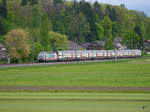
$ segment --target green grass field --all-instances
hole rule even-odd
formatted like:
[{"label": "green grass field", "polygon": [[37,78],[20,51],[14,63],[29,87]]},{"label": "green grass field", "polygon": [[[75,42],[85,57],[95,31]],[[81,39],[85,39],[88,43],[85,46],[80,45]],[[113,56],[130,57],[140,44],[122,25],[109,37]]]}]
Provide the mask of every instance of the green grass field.
[{"label": "green grass field", "polygon": [[92,112],[149,112],[150,110],[150,94],[133,94],[113,93],[0,93],[0,112],[43,112]]},{"label": "green grass field", "polygon": [[78,64],[60,65],[40,66],[29,67],[9,68],[0,68],[0,86],[92,86],[123,87],[150,87],[150,60],[149,58],[147,59],[138,59],[134,60],[132,59],[127,61],[105,62]]},{"label": "green grass field", "polygon": [[[56,65],[44,66],[25,67],[11,68],[0,68],[0,86],[35,86],[33,87],[42,86],[57,86],[61,87],[62,86],[70,87],[75,86],[75,87],[86,86],[95,87],[93,86],[108,87],[150,87],[150,58],[144,59],[132,59],[120,61],[110,62],[87,63],[81,64]],[[108,91],[99,91],[95,92],[91,91],[83,91],[85,92],[77,91],[72,92],[67,90],[66,93],[55,91],[46,91],[48,92],[42,91],[20,91],[22,92],[16,91],[12,92],[12,91],[7,90],[5,91],[0,91],[0,112],[45,112],[150,112],[150,94],[143,91],[130,93],[121,93],[112,91],[106,92]]]}]

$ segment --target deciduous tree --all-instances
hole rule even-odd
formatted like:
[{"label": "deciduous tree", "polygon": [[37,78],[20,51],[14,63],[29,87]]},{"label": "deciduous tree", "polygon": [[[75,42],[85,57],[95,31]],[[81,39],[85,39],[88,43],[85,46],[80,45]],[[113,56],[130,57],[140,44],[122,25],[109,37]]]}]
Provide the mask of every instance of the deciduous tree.
[{"label": "deciduous tree", "polygon": [[22,0],[21,3],[22,7],[23,6],[27,5],[29,0]]},{"label": "deciduous tree", "polygon": [[123,41],[125,45],[127,45],[128,48],[131,49],[139,48],[140,42],[140,38],[138,34],[136,34],[133,30],[129,30],[125,32],[124,33],[124,41]]},{"label": "deciduous tree", "polygon": [[112,23],[111,19],[107,16],[105,16],[102,22],[102,25],[104,29],[104,34],[106,42],[105,47],[107,49],[113,49],[113,45],[112,40],[113,39],[112,34]]},{"label": "deciduous tree", "polygon": [[44,14],[42,17],[41,22],[42,20],[41,25],[41,29],[40,27],[41,33],[41,44],[44,48],[45,51],[49,50],[49,49],[48,45],[49,47],[48,43],[49,45],[48,40],[50,28],[50,25],[49,20],[47,14]]},{"label": "deciduous tree", "polygon": [[101,22],[97,22],[99,23],[96,23],[97,33],[98,39],[101,40],[105,40],[104,32],[104,28],[102,26]]},{"label": "deciduous tree", "polygon": [[52,32],[50,30],[49,35],[49,39],[50,45],[53,51],[62,50],[66,50],[68,47],[68,39],[66,35],[58,34],[60,33]]},{"label": "deciduous tree", "polygon": [[5,40],[5,44],[6,44],[9,56],[14,59],[20,60],[24,58],[29,56],[30,52],[30,45],[28,39],[28,34],[25,30],[19,29],[15,29],[9,32],[8,33],[5,38],[6,38]]},{"label": "deciduous tree", "polygon": [[74,41],[74,40],[78,40],[76,41],[80,44],[86,41],[86,37],[90,32],[90,28],[89,24],[86,19],[85,15],[82,13],[78,13],[80,14],[75,14],[72,18],[69,24],[68,33],[69,37],[72,37],[70,39]]}]

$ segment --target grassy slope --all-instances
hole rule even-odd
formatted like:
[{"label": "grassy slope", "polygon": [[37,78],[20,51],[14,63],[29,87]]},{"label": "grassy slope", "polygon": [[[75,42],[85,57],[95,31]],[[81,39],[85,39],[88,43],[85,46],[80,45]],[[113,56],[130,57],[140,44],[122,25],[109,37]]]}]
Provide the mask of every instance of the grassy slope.
[{"label": "grassy slope", "polygon": [[78,64],[63,65],[43,66],[28,67],[14,68],[1,68],[0,71],[0,86],[102,86],[123,87],[150,87],[150,64],[149,59],[145,60],[140,60],[139,59],[135,60],[114,62],[96,63]]},{"label": "grassy slope", "polygon": [[[150,102],[145,100],[150,100],[150,94],[119,94],[114,93],[116,94],[112,94],[105,93],[107,94],[96,93],[94,94],[88,93],[42,93],[0,93],[0,111],[3,112],[27,112],[25,111],[34,112],[42,112],[40,111],[49,112],[149,112],[150,110]],[[49,100],[51,99],[69,99],[67,100]],[[71,100],[73,99],[79,99],[77,100]],[[96,100],[91,100],[93,99],[98,99]],[[144,109],[142,108],[144,105]],[[91,99],[90,101],[88,100]]]}]

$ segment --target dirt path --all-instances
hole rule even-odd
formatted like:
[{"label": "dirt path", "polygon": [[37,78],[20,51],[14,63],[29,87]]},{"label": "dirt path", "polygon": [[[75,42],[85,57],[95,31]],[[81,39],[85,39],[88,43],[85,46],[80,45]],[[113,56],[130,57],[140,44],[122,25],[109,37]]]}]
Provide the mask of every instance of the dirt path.
[{"label": "dirt path", "polygon": [[22,87],[16,87],[18,86],[14,87],[6,86],[7,87],[3,86],[3,88],[1,85],[0,90],[0,91],[3,90],[17,90],[15,91],[19,90],[17,91],[22,90],[32,90],[30,91],[34,90],[32,91],[48,90],[59,90],[57,91],[61,90],[59,91],[63,90],[67,90],[78,91],[83,91],[81,90],[85,91],[89,91],[87,90],[92,91],[98,91],[96,90],[101,91],[150,91],[150,87],[50,87],[46,86],[38,87],[28,87],[30,86]]}]

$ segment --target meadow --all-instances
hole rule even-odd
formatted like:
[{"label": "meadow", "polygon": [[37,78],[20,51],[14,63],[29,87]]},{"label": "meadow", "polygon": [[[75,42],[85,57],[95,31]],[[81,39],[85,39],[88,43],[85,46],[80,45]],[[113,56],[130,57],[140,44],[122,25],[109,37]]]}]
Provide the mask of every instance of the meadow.
[{"label": "meadow", "polygon": [[132,59],[121,61],[104,62],[90,63],[78,64],[58,65],[40,66],[28,67],[8,68],[0,68],[0,86],[62,86],[69,87],[67,86],[73,87],[71,86],[78,87],[94,87],[145,87],[150,87],[150,59],[148,58],[146,59]]},{"label": "meadow", "polygon": [[14,92],[16,93],[0,93],[0,111],[3,112],[27,112],[25,111],[34,112],[42,112],[40,111],[47,112],[149,112],[150,110],[150,94],[140,94],[116,93],[20,93]]},{"label": "meadow", "polygon": [[[0,68],[0,87],[20,87],[24,86],[35,87],[49,86],[66,87],[127,87],[150,87],[150,58],[141,58],[139,59],[131,59],[119,61],[89,63],[60,65],[39,66],[27,67],[2,68]],[[142,91],[138,91],[134,92],[126,91],[126,93],[122,91],[92,91],[94,90],[88,91],[73,91],[75,92],[67,91],[30,91],[26,90],[22,91],[18,91],[0,90],[0,112],[27,112],[25,111],[34,112],[42,112],[40,111],[47,112],[150,112],[150,96],[149,91],[146,92]]]}]

